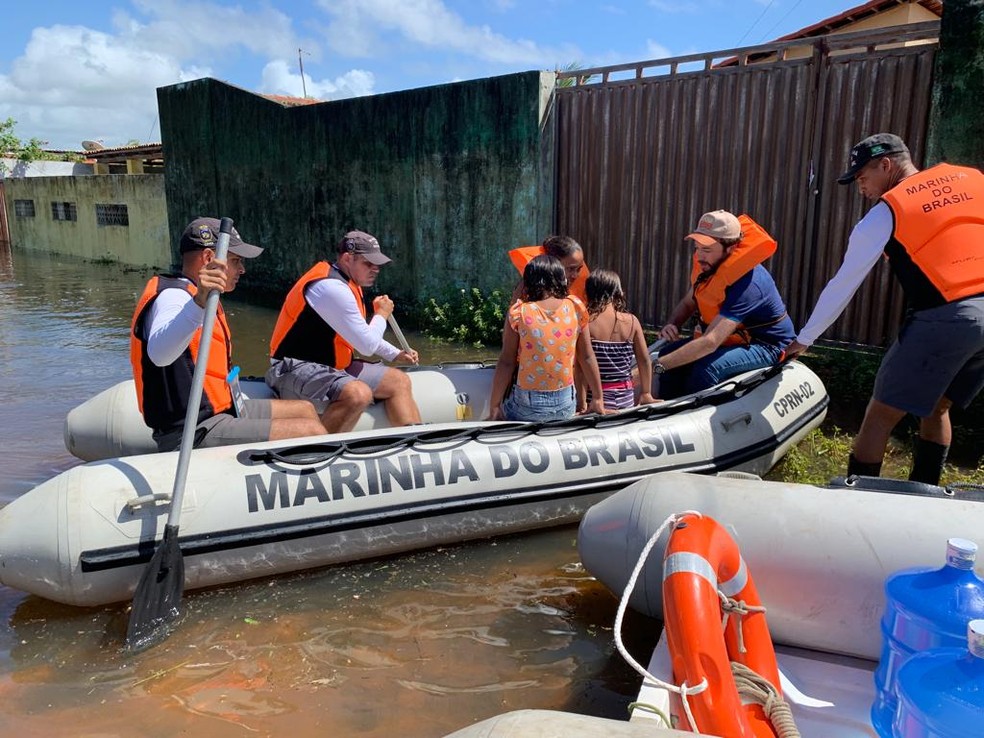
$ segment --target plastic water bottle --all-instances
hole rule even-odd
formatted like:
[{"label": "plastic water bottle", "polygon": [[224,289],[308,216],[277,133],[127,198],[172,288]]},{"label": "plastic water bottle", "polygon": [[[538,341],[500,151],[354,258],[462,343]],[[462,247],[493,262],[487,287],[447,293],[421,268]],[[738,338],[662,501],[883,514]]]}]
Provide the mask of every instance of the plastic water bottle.
[{"label": "plastic water bottle", "polygon": [[934,649],[913,655],[899,670],[897,676],[898,709],[895,718],[893,735],[897,738],[975,738],[984,734],[984,619],[974,619],[967,626],[967,646]]},{"label": "plastic water bottle", "polygon": [[876,698],[871,711],[872,723],[879,737],[891,738],[897,704],[896,677],[901,666],[914,653],[940,647],[961,647],[966,645],[967,622],[984,616],[984,583],[973,570],[978,547],[973,541],[952,537],[947,543],[946,564],[940,569],[921,568],[904,570],[891,575],[885,583],[886,608],[881,621],[883,647],[878,667],[875,673]]}]

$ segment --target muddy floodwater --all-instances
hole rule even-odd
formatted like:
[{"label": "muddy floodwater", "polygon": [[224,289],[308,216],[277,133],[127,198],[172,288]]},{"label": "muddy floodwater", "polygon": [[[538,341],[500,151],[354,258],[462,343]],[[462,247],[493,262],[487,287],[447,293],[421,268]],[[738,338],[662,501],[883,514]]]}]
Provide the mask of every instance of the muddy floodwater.
[{"label": "muddy floodwater", "polygon": [[[612,646],[616,599],[582,571],[575,546],[576,527],[524,534],[186,594],[184,616],[168,640],[136,656],[122,651],[126,604],[96,609],[67,607],[0,586],[0,731],[8,736],[349,736],[437,737],[504,711],[523,708],[549,708],[623,719],[640,683]],[[65,452],[61,429],[68,409],[129,375],[127,335],[133,304],[150,273],[0,249],[0,507],[46,479],[80,462]],[[224,303],[234,335],[235,357],[245,374],[261,374],[276,312],[227,297]],[[629,648],[639,660],[646,660],[657,636],[655,623],[629,613],[626,630]],[[429,345],[423,337],[407,334],[426,362],[494,357],[494,353]]]}]

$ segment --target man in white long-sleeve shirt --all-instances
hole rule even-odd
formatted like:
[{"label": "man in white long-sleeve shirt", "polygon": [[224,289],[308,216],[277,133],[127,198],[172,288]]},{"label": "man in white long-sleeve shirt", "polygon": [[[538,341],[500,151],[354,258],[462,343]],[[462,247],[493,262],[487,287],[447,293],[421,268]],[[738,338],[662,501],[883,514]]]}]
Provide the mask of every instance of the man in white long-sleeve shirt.
[{"label": "man in white long-sleeve shirt", "polygon": [[858,183],[860,193],[875,204],[853,230],[841,268],[823,290],[811,316],[785,355],[793,357],[805,351],[836,320],[876,262],[884,255],[905,292],[908,311],[898,336],[882,361],[867,410],[850,456],[848,474],[878,476],[890,433],[907,412],[921,419],[910,480],[938,484],[952,436],[949,409],[954,404],[965,408],[984,387],[984,175],[977,169],[941,164],[920,172],[913,164],[905,143],[895,134],[881,133],[867,137],[852,148],[849,169],[837,180],[841,184]]},{"label": "man in white long-sleeve shirt", "polygon": [[[243,259],[257,257],[264,249],[243,242],[235,228],[230,236],[229,253],[225,262],[215,258],[220,222],[214,218],[197,218],[187,226],[180,241],[181,273],[156,275],[148,282],[135,310],[131,328],[131,358],[140,409],[161,451],[175,450],[180,443],[198,354],[208,292],[232,292],[245,269]],[[231,333],[220,303],[213,330],[194,446],[215,446],[317,435],[325,432],[311,403],[297,401],[245,400],[241,414],[237,411],[227,379],[231,362]]]},{"label": "man in white long-sleeve shirt", "polygon": [[375,400],[383,400],[390,423],[394,426],[421,423],[420,415],[407,374],[386,365],[354,359],[355,353],[365,356],[377,355],[387,361],[417,362],[417,352],[398,349],[382,338],[394,303],[386,294],[373,299],[373,317],[368,320],[362,289],[375,283],[381,267],[391,261],[382,252],[376,238],[362,231],[350,231],[337,243],[335,263],[320,261],[301,277],[288,294],[275,327],[270,346],[271,366],[266,375],[267,382],[281,398],[309,399],[321,414],[321,420],[328,432],[343,432],[354,428],[362,412]]}]

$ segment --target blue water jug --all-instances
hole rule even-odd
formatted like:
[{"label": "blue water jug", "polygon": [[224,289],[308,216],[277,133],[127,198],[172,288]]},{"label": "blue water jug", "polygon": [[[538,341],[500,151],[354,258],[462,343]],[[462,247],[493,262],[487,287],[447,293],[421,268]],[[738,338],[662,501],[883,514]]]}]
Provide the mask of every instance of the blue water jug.
[{"label": "blue water jug", "polygon": [[895,738],[979,738],[984,732],[984,620],[978,619],[967,624],[967,646],[939,648],[915,654],[902,665],[897,674],[898,705],[893,728]]},{"label": "blue water jug", "polygon": [[871,712],[872,724],[879,737],[890,738],[897,705],[896,676],[900,667],[914,653],[940,647],[962,647],[966,645],[967,622],[984,616],[984,583],[973,570],[978,547],[973,541],[952,537],[947,543],[946,565],[938,569],[921,568],[904,570],[891,575],[885,583],[886,608],[881,621],[883,645],[879,664],[875,674],[876,697]]}]

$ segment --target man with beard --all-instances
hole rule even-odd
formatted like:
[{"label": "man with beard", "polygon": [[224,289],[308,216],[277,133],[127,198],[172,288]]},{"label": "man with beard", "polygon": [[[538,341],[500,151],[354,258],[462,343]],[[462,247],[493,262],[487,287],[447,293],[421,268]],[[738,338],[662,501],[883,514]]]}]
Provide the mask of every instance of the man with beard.
[{"label": "man with beard", "polygon": [[[724,209],[702,215],[696,228],[687,238],[693,243],[694,255],[690,289],[677,305],[658,336],[671,342],[653,365],[653,370],[659,381],[658,397],[665,399],[702,390],[741,373],[775,364],[782,358],[784,348],[794,339],[794,327],[772,277],[761,264],[775,252],[776,242],[748,216],[738,217]],[[680,328],[694,314],[699,321],[692,338],[680,340]]]}]

